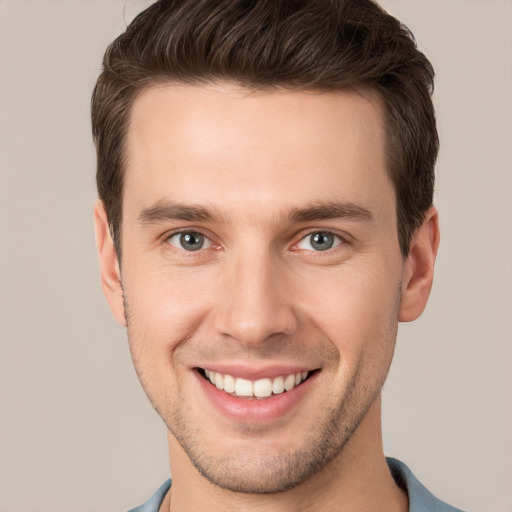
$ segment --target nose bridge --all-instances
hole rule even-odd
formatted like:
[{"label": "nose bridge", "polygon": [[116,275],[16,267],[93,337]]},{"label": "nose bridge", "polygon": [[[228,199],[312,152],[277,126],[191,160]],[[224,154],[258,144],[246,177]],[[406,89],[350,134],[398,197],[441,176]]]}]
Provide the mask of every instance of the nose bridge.
[{"label": "nose bridge", "polygon": [[291,334],[296,327],[297,321],[293,310],[291,296],[286,293],[285,279],[280,270],[279,262],[272,254],[270,250],[258,249],[242,250],[230,257],[223,274],[221,301],[219,301],[216,313],[216,328],[222,334],[235,338],[243,344],[258,344],[277,334]]}]

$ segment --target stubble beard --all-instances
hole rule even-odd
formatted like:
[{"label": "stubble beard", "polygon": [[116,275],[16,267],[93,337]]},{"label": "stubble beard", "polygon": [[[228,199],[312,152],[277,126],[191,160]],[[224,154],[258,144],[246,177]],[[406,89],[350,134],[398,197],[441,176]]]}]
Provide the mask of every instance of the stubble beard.
[{"label": "stubble beard", "polygon": [[[187,421],[188,415],[183,412],[187,409],[187,404],[178,398],[174,403],[168,402],[162,405],[153,397],[145,383],[144,371],[132,350],[132,356],[137,374],[150,401],[170,432],[178,442],[198,472],[212,484],[228,491],[251,494],[272,494],[287,491],[300,485],[321,471],[343,452],[357,428],[375,401],[379,397],[391,363],[391,356],[379,382],[371,381],[363,373],[364,363],[360,362],[352,379],[345,387],[342,400],[338,400],[338,404],[327,409],[322,409],[317,421],[310,424],[301,447],[283,453],[273,454],[266,453],[255,456],[248,449],[236,453],[229,449],[222,455],[208,453],[201,428],[207,428],[207,420],[199,427]],[[137,335],[132,331],[127,301],[124,297],[125,315],[130,348],[137,342]],[[253,442],[258,443],[258,432],[247,429],[246,438],[254,437]],[[396,329],[393,338],[393,346],[396,338]],[[297,422],[297,429],[304,427]]]},{"label": "stubble beard", "polygon": [[[201,433],[196,429],[191,429],[179,407],[175,411],[170,417],[159,413],[166,423],[169,430],[181,446],[199,473],[215,486],[234,492],[252,494],[271,494],[283,492],[294,488],[305,482],[328,466],[342,452],[380,392],[380,387],[374,398],[365,403],[363,407],[357,396],[355,381],[347,389],[344,399],[338,407],[325,410],[317,423],[311,424],[302,442],[301,447],[275,454],[257,450],[256,456],[250,448],[238,453],[228,448],[224,455],[212,457],[201,443]],[[247,438],[254,436],[253,443],[259,443],[257,432],[246,432]],[[296,428],[300,429],[304,426],[298,423]]]}]

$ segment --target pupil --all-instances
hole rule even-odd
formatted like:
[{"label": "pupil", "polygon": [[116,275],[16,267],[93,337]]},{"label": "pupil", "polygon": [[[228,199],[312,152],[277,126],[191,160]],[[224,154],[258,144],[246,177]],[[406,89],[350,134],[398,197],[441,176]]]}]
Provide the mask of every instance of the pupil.
[{"label": "pupil", "polygon": [[182,247],[188,250],[193,251],[201,249],[204,243],[204,238],[202,234],[196,233],[187,233],[181,235],[180,240]]},{"label": "pupil", "polygon": [[327,233],[315,233],[312,238],[312,246],[316,249],[320,251],[324,251],[331,248],[334,241],[333,236]]}]

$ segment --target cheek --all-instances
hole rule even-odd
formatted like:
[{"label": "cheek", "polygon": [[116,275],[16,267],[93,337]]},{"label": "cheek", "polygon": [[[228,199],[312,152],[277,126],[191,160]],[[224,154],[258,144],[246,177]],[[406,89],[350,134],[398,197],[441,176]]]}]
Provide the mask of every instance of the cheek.
[{"label": "cheek", "polygon": [[201,320],[208,312],[208,290],[205,285],[209,278],[202,272],[181,271],[175,268],[171,269],[154,266],[150,270],[135,272],[123,278],[131,350],[134,356],[154,365],[167,365],[174,349],[193,334]]},{"label": "cheek", "polygon": [[130,351],[138,377],[150,401],[163,417],[171,417],[179,399],[184,366],[179,358],[179,348],[192,336],[206,311],[204,287],[200,284],[205,281],[187,271],[187,275],[178,271],[154,267],[149,271],[140,271],[125,275],[123,281],[128,318],[127,328]]},{"label": "cheek", "polygon": [[336,268],[331,268],[324,272],[304,276],[302,280],[300,306],[302,312],[337,348],[346,364],[355,364],[355,360],[380,354],[384,351],[392,352],[396,335],[398,315],[400,275],[399,270],[383,265],[357,265],[348,263]]}]

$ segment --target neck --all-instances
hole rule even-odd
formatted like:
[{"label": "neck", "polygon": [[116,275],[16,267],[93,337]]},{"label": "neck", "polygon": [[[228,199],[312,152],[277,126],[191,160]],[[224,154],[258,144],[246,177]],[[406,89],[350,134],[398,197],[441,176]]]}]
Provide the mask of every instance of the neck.
[{"label": "neck", "polygon": [[217,487],[205,479],[191,463],[188,457],[174,437],[169,433],[169,446],[173,473],[172,496],[168,493],[160,511],[182,512],[193,510],[197,512],[256,510],[260,512],[310,512],[332,510],[343,512],[358,510],[379,510],[383,512],[406,512],[408,508],[408,499],[406,493],[397,487],[387,466],[383,452],[380,416],[380,397],[378,397],[340,454],[319,472],[303,483],[287,491],[271,494],[253,494],[237,493]]}]

